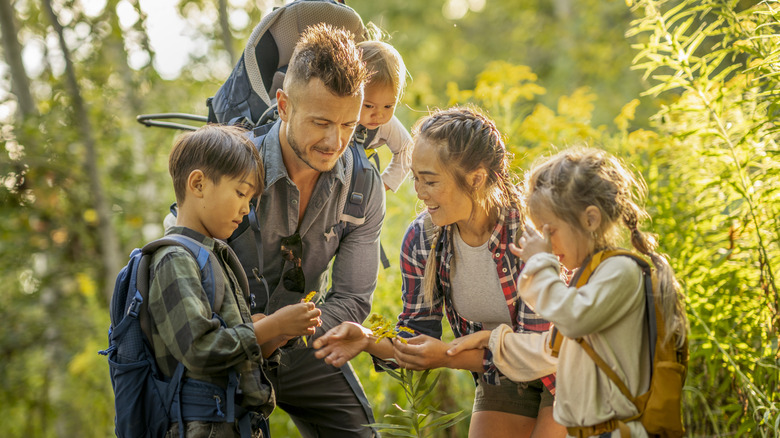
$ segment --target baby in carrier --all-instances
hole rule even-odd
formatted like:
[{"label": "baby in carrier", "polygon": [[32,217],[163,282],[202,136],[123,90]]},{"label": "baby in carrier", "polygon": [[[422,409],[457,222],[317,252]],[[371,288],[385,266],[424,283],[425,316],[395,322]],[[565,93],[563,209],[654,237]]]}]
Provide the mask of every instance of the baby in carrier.
[{"label": "baby in carrier", "polygon": [[386,190],[397,191],[409,172],[412,140],[408,131],[395,116],[394,112],[405,85],[406,69],[402,58],[396,49],[389,44],[379,41],[365,41],[358,44],[363,59],[372,75],[365,87],[363,105],[361,109],[359,124],[355,133],[356,142],[363,145],[369,158],[376,153],[375,149],[386,144],[393,153],[390,162],[381,174]]}]

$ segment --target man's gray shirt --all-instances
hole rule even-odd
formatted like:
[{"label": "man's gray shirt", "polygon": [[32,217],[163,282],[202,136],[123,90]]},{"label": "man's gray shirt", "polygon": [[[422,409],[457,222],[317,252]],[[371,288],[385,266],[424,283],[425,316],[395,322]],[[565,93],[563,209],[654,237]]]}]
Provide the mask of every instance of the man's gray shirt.
[{"label": "man's gray shirt", "polygon": [[[267,299],[265,289],[254,277],[251,267],[256,266],[257,252],[253,239],[251,244],[231,242],[245,268],[260,311],[265,307],[265,313],[269,314],[286,305],[297,303],[311,291],[318,291],[322,295],[326,294],[324,302],[318,303],[323,324],[318,330],[319,335],[344,321],[363,322],[370,310],[373,291],[376,287],[379,262],[380,234],[385,212],[385,197],[384,188],[378,172],[369,169],[365,193],[365,223],[357,226],[340,241],[333,229],[340,221],[339,197],[347,181],[346,158],[343,154],[332,170],[321,174],[316,184],[301,222],[298,224],[300,192],[289,176],[283,162],[279,134],[281,122],[277,122],[263,140],[260,151],[265,169],[265,190],[260,199],[257,212],[262,241],[263,259],[263,275],[270,289],[270,299],[266,308],[264,305]],[[281,276],[294,265],[281,257],[280,247],[282,238],[293,235],[298,230],[303,242],[302,263],[306,284],[304,293],[291,292],[285,289]],[[332,276],[329,290],[328,271],[332,260]],[[250,229],[241,235],[242,240],[253,234]]]}]

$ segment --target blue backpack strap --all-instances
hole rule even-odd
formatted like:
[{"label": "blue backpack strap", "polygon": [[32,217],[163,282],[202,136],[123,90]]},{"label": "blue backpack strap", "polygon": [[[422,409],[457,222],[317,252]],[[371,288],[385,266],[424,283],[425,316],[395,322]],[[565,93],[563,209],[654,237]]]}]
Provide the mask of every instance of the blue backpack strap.
[{"label": "blue backpack strap", "polygon": [[367,157],[363,148],[352,144],[348,149],[352,156],[352,167],[350,184],[344,209],[342,216],[342,220],[349,224],[360,225],[364,223],[365,219],[365,206],[364,202],[368,172],[370,172],[372,167]]},{"label": "blue backpack strap", "polygon": [[378,133],[379,128],[368,129],[360,124],[356,129],[352,139],[355,145],[363,148],[366,152],[366,156],[370,159],[374,161],[374,165],[379,172],[380,170],[380,163],[378,154],[372,149],[368,153],[368,148],[375,138]]},{"label": "blue backpack strap", "polygon": [[[141,249],[144,254],[153,254],[155,251],[164,246],[178,246],[186,248],[196,260],[201,274],[201,283],[206,293],[214,314],[217,314],[221,308],[222,302],[224,298],[224,290],[225,286],[223,276],[219,275],[215,275],[213,264],[218,262],[212,252],[195,240],[179,234],[172,234],[156,240],[149,243]],[[138,284],[143,285],[147,285],[147,292],[148,294],[149,274],[149,269],[144,269],[139,273]],[[208,263],[211,257],[212,263]]]},{"label": "blue backpack strap", "polygon": [[[348,151],[351,155],[347,160],[347,171],[350,172],[350,160],[351,162],[351,168],[349,189],[343,211],[340,218],[339,224],[334,228],[341,239],[354,229],[354,227],[364,224],[365,218],[366,196],[369,177],[369,172],[378,171],[370,162],[362,145],[356,142],[351,142]],[[380,259],[382,264],[385,269],[389,268],[390,264],[389,260],[386,255],[384,249],[380,242]]]}]

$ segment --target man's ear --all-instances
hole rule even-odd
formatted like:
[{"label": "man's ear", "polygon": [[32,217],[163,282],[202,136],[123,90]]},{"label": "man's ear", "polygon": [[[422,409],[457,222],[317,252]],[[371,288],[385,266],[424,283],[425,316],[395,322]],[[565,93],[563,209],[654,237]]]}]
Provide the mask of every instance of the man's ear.
[{"label": "man's ear", "polygon": [[467,181],[469,185],[472,189],[476,190],[482,187],[486,184],[487,180],[487,172],[484,168],[480,168],[470,172],[467,176]]},{"label": "man's ear", "polygon": [[288,122],[289,120],[291,107],[290,109],[290,97],[281,88],[276,91],[277,109],[279,116],[283,121]]},{"label": "man's ear", "polygon": [[589,205],[582,214],[581,217],[582,224],[585,229],[590,232],[598,230],[601,224],[602,217],[600,209],[593,205]]},{"label": "man's ear", "polygon": [[198,198],[202,198],[204,196],[203,187],[205,180],[205,174],[199,169],[195,169],[188,176],[186,188],[188,193]]}]

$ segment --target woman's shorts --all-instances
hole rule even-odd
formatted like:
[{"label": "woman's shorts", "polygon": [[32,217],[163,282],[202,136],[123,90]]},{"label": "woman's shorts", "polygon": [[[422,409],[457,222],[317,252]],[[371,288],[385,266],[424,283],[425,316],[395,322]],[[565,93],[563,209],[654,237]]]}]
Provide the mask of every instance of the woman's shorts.
[{"label": "woman's shorts", "polygon": [[490,385],[479,379],[476,391],[473,412],[486,411],[496,411],[536,418],[541,408],[553,405],[554,397],[540,379],[528,382],[514,382],[503,376],[500,379],[500,385]]}]

